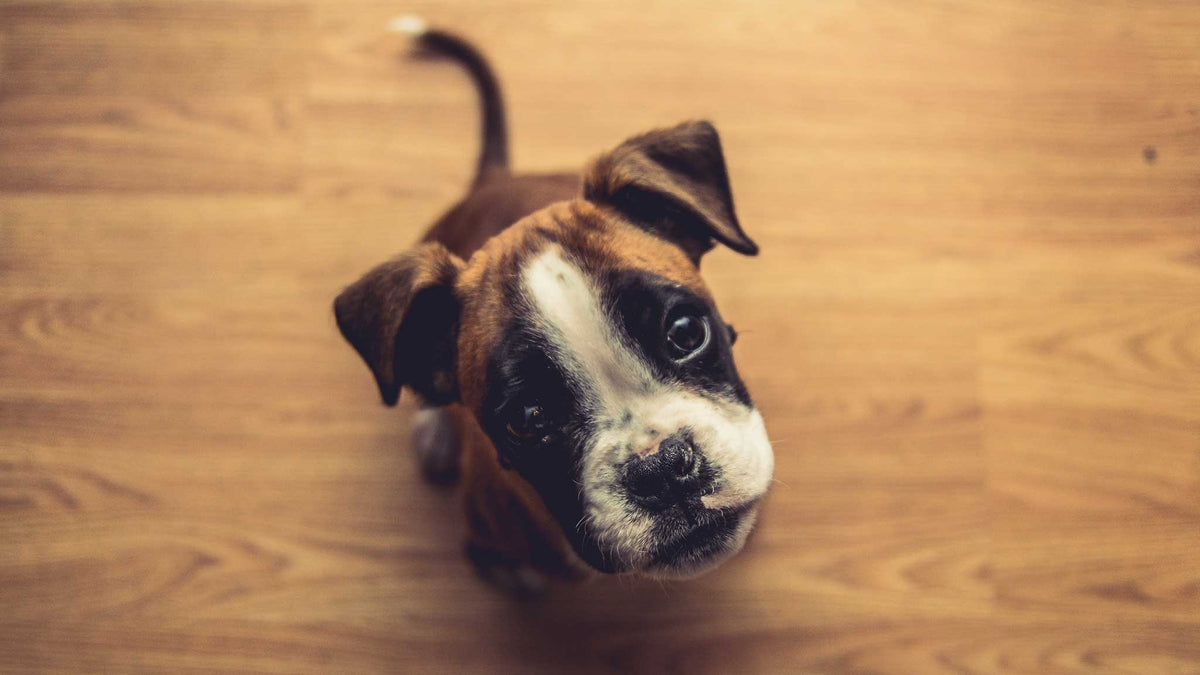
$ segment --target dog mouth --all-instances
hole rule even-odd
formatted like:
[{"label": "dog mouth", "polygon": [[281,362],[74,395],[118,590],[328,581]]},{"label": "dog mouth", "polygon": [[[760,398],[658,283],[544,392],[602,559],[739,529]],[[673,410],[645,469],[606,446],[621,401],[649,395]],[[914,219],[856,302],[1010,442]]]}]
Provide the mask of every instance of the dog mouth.
[{"label": "dog mouth", "polygon": [[647,572],[663,576],[691,576],[704,571],[737,551],[743,542],[746,531],[745,525],[755,507],[755,502],[736,507],[716,510],[705,509],[694,512],[683,522],[661,523],[658,544],[652,548]]},{"label": "dog mouth", "polygon": [[594,536],[578,526],[570,531],[575,551],[588,566],[600,572],[610,574],[633,573],[663,579],[684,579],[697,576],[716,567],[740,550],[756,519],[759,501],[753,500],[734,507],[715,509],[704,508],[697,502],[685,509],[678,507],[652,517],[654,522],[645,535],[651,544],[637,552],[623,552],[619,543]]}]

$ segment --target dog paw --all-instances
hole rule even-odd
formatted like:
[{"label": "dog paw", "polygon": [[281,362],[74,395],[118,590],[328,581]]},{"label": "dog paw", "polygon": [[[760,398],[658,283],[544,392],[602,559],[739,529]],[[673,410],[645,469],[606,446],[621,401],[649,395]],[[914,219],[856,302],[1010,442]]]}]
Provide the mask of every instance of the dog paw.
[{"label": "dog paw", "polygon": [[459,442],[451,414],[444,408],[426,408],[420,410],[414,415],[412,433],[413,444],[423,473],[430,482],[438,484],[451,484],[457,479],[459,466]]},{"label": "dog paw", "polygon": [[532,567],[513,560],[501,553],[468,543],[466,554],[479,576],[494,587],[516,598],[530,599],[544,596],[548,589],[549,583],[546,576]]}]

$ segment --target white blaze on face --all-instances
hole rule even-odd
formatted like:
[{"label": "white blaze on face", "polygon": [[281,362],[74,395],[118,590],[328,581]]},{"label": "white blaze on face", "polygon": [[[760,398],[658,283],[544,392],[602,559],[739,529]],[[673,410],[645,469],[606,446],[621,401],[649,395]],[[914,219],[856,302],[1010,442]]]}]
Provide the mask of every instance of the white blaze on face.
[{"label": "white blaze on face", "polygon": [[[552,356],[569,375],[593,417],[595,432],[583,450],[581,471],[586,525],[606,553],[633,569],[645,565],[653,547],[653,517],[628,500],[620,483],[622,464],[635,453],[682,429],[691,429],[693,444],[719,472],[718,491],[701,499],[706,508],[737,507],[765,495],[773,472],[773,455],[759,412],[736,401],[718,400],[680,384],[658,381],[642,358],[629,347],[603,307],[598,287],[574,264],[566,258],[559,246],[552,246],[529,262],[523,273],[523,289],[533,309],[533,317],[552,348]],[[735,551],[750,529],[751,517],[737,535]]]},{"label": "white blaze on face", "polygon": [[561,362],[586,390],[593,406],[603,409],[618,405],[620,400],[653,387],[653,378],[643,362],[622,344],[608,316],[602,309],[598,292],[578,268],[563,257],[560,249],[555,245],[533,260],[524,272],[525,288],[546,330],[546,337],[556,349]]}]

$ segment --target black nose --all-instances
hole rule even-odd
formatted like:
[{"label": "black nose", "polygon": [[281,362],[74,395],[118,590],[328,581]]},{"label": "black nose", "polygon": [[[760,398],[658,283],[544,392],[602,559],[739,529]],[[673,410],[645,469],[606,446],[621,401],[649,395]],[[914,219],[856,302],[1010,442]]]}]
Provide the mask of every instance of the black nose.
[{"label": "black nose", "polygon": [[698,496],[706,486],[706,481],[701,470],[702,458],[695,449],[689,435],[678,433],[661,442],[657,452],[644,458],[635,458],[625,466],[624,483],[632,499],[645,508],[660,510],[676,504],[683,503]]}]

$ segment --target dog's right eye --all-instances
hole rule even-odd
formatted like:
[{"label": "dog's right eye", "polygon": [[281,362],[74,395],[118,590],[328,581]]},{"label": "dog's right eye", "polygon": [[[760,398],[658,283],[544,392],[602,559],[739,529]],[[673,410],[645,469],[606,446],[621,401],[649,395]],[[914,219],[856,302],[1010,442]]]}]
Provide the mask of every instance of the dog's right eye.
[{"label": "dog's right eye", "polygon": [[682,313],[677,316],[668,317],[665,339],[669,355],[678,362],[687,360],[696,353],[701,351],[708,345],[709,339],[708,322],[701,316],[689,313]]},{"label": "dog's right eye", "polygon": [[550,426],[548,416],[542,406],[535,404],[515,406],[506,424],[506,430],[510,437],[521,442],[528,442],[536,439],[543,440],[548,436]]}]

